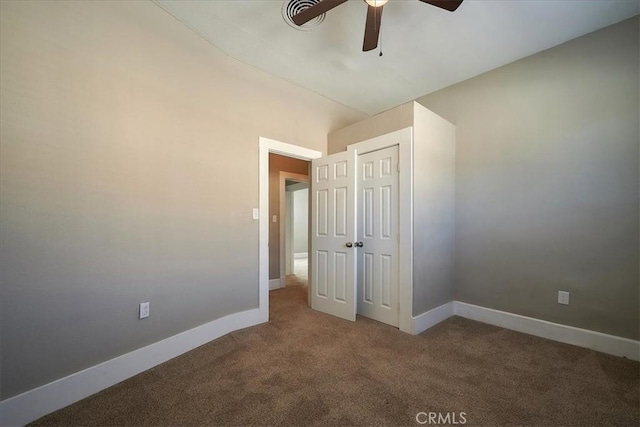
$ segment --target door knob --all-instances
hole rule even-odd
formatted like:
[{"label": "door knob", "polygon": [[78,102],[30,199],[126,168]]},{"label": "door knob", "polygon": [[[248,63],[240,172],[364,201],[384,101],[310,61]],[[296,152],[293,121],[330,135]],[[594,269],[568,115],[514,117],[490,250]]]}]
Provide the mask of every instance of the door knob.
[{"label": "door knob", "polygon": [[363,242],[355,242],[354,246],[357,247],[363,247]]},{"label": "door knob", "polygon": [[346,245],[347,248],[349,248],[353,247],[353,244],[351,242],[347,242]]}]

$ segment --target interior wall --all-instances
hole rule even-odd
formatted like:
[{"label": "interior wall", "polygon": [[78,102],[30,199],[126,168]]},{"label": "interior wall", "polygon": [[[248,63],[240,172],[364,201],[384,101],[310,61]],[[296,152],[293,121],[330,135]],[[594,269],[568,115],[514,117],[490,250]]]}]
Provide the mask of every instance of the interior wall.
[{"label": "interior wall", "polygon": [[[280,265],[280,224],[282,213],[280,211],[280,183],[279,172],[288,172],[308,176],[310,162],[302,160],[270,153],[269,156],[269,280],[281,278]],[[272,222],[275,215],[278,222]]]},{"label": "interior wall", "polygon": [[293,253],[308,253],[308,240],[309,208],[308,189],[303,189],[292,192],[293,202]]},{"label": "interior wall", "polygon": [[412,313],[414,317],[453,300],[454,293],[455,175],[455,126],[438,115],[416,103],[414,107],[413,134],[413,284]]},{"label": "interior wall", "polygon": [[409,102],[349,125],[331,132],[328,136],[328,154],[332,154],[345,151],[349,145],[393,132],[397,130],[409,127],[413,125],[413,118],[414,102]]},{"label": "interior wall", "polygon": [[[635,17],[421,98],[417,101],[456,125],[455,300],[633,339],[639,339],[639,216],[639,20]],[[570,306],[557,304],[557,290],[570,291]]]},{"label": "interior wall", "polygon": [[[258,307],[258,222],[252,219],[252,208],[258,207],[258,138],[262,136],[326,152],[326,133],[363,118],[361,114],[227,57],[152,2],[28,2],[1,2],[0,65],[0,181],[1,187],[0,222],[0,399],[4,399],[226,315]],[[137,320],[138,303],[150,300],[150,318]]]}]

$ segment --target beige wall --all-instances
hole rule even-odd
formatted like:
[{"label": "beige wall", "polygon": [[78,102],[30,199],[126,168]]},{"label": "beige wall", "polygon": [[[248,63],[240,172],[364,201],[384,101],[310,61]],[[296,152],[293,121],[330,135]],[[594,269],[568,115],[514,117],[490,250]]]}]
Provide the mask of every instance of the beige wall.
[{"label": "beige wall", "polygon": [[345,151],[348,145],[390,133],[391,132],[409,127],[413,125],[414,103],[410,102],[364,119],[343,128],[338,129],[332,132],[328,136],[328,154],[332,154]]},{"label": "beige wall", "polygon": [[[639,25],[636,17],[418,99],[420,103],[456,124],[456,185],[455,300],[634,339],[639,339],[639,69]],[[570,306],[557,305],[557,290],[571,291]]]},{"label": "beige wall", "polygon": [[[280,211],[280,172],[288,172],[308,176],[310,162],[306,161],[273,154],[269,154],[269,279],[277,279],[281,277],[280,270],[280,236],[279,229],[282,218],[282,214]],[[277,223],[272,222],[273,215],[277,215]]]},{"label": "beige wall", "polygon": [[[236,311],[258,308],[258,222],[252,219],[252,208],[258,207],[258,137],[263,136],[325,152],[327,132],[363,118],[361,114],[233,60],[211,46],[152,2],[1,2],[1,152],[0,257],[1,399],[6,398]],[[136,319],[140,301],[151,301],[151,317],[142,321]]]}]

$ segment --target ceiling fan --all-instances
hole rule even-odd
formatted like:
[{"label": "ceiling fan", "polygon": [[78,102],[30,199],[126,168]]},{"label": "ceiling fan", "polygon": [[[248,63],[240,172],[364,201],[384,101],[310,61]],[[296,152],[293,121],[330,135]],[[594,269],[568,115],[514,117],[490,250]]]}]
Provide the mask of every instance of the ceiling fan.
[{"label": "ceiling fan", "polygon": [[[364,0],[368,4],[363,45],[363,51],[369,51],[374,49],[378,46],[378,41],[383,7],[389,0]],[[296,25],[300,26],[313,19],[346,2],[348,0],[320,0],[319,2],[299,12],[291,18]],[[463,0],[419,0],[425,3],[453,12],[460,6]]]}]

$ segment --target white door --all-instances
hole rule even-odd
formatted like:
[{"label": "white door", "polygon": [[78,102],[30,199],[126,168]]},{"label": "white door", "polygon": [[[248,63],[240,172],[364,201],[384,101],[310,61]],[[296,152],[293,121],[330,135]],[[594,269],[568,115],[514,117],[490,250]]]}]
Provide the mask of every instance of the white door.
[{"label": "white door", "polygon": [[354,153],[344,152],[312,160],[311,181],[312,212],[311,219],[312,228],[311,237],[311,303],[313,309],[353,321],[356,315],[355,281],[356,267],[355,249],[352,244],[355,236],[355,203],[354,198],[355,176],[355,162]]},{"label": "white door", "polygon": [[358,216],[357,269],[358,298],[357,309],[358,314],[395,326],[399,325],[399,263],[398,259],[399,245],[399,217],[398,145],[358,156],[357,167]]}]

